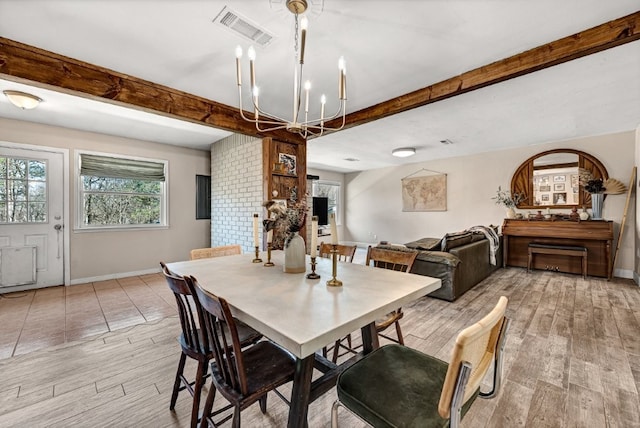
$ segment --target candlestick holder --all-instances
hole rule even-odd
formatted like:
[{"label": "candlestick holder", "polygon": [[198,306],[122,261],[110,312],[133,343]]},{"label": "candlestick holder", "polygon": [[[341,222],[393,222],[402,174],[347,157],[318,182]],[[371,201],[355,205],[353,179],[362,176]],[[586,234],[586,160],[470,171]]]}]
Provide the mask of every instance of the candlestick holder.
[{"label": "candlestick holder", "polygon": [[341,281],[336,278],[337,272],[337,259],[338,253],[337,246],[336,244],[332,244],[332,251],[331,249],[332,257],[332,279],[328,280],[327,283],[328,286],[341,286],[343,285],[342,281]]},{"label": "candlestick holder", "polygon": [[273,262],[271,262],[271,258],[272,244],[269,242],[267,246],[267,262],[264,263],[264,266],[268,267],[272,267],[275,266]]},{"label": "candlestick holder", "polygon": [[255,263],[261,263],[262,261],[262,260],[259,256],[259,246],[255,246],[255,257],[252,262]]},{"label": "candlestick holder", "polygon": [[311,266],[312,272],[307,275],[307,278],[312,279],[319,279],[321,276],[315,272],[316,266],[316,257],[311,257]]}]

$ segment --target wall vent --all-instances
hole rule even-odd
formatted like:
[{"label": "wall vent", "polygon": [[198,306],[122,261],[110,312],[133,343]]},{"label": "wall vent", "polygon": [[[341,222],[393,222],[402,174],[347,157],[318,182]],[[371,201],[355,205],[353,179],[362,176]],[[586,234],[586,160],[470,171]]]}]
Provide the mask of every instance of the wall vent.
[{"label": "wall vent", "polygon": [[256,23],[252,22],[238,13],[225,6],[215,18],[213,22],[228,29],[234,33],[252,41],[260,46],[264,47],[270,44],[274,37],[265,30],[259,27]]}]

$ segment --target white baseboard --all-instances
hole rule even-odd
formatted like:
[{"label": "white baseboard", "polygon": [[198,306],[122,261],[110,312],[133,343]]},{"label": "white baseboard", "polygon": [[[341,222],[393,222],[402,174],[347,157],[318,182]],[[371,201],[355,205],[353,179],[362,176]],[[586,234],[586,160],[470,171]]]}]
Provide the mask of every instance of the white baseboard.
[{"label": "white baseboard", "polygon": [[640,285],[640,277],[637,272],[634,271],[633,274],[633,278],[634,282],[638,285]]},{"label": "white baseboard", "polygon": [[[635,272],[631,270],[623,269],[615,269],[612,276],[616,277],[629,279],[633,279],[634,277]],[[635,282],[638,283],[638,281]]]},{"label": "white baseboard", "polygon": [[342,244],[347,245],[355,245],[359,248],[364,248],[364,249],[368,248],[369,245],[374,246],[378,245],[378,242],[373,243],[369,242],[349,241],[343,241]]},{"label": "white baseboard", "polygon": [[160,272],[160,268],[153,268],[155,269],[140,270],[142,271],[125,272],[93,277],[75,279],[70,281],[70,285],[75,285],[109,280],[127,277],[143,275],[156,273]]}]

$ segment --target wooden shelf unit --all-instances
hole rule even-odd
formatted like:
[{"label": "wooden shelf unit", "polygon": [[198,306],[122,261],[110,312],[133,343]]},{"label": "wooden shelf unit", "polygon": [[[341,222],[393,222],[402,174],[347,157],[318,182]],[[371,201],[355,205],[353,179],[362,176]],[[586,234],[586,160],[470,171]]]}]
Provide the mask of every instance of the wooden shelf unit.
[{"label": "wooden shelf unit", "polygon": [[[508,266],[527,267],[529,243],[533,242],[543,244],[575,246],[581,246],[587,248],[587,275],[611,278],[611,248],[613,237],[613,222],[603,220],[579,221],[544,221],[509,219],[505,219],[501,229],[504,237],[503,265]],[[544,269],[550,266],[561,272],[581,274],[582,270],[580,259],[575,257],[542,254],[535,257],[532,268],[537,269]]]},{"label": "wooden shelf unit", "polygon": [[[263,193],[265,200],[273,199],[272,192],[275,189],[278,193],[277,199],[289,199],[291,195],[291,189],[296,186],[298,198],[303,198],[306,193],[306,142],[298,144],[289,142],[278,141],[268,137],[263,139]],[[281,153],[296,156],[296,175],[280,172],[273,171],[273,165],[279,162],[279,154]]]}]

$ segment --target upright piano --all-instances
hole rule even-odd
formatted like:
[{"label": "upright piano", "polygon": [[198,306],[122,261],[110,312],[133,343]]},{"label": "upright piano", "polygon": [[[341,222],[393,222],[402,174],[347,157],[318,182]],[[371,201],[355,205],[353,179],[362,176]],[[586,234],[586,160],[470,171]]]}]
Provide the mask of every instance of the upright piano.
[{"label": "upright piano", "polygon": [[[502,228],[504,242],[503,265],[508,266],[527,267],[529,243],[586,247],[588,254],[587,275],[611,278],[611,247],[613,239],[613,222],[604,220],[571,221],[566,220],[505,219]],[[552,270],[569,273],[581,274],[582,270],[580,258],[570,256],[539,254],[534,258],[532,268]]]}]

